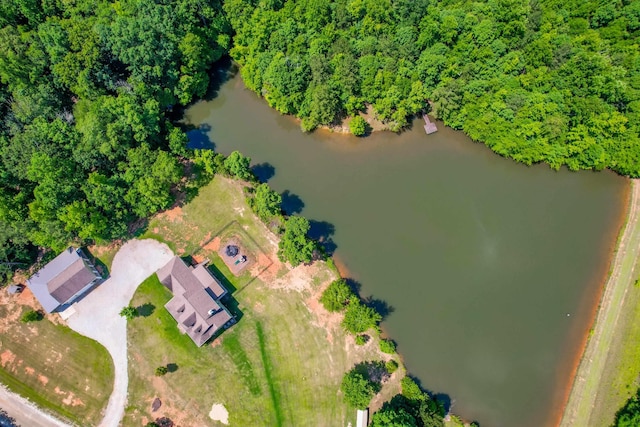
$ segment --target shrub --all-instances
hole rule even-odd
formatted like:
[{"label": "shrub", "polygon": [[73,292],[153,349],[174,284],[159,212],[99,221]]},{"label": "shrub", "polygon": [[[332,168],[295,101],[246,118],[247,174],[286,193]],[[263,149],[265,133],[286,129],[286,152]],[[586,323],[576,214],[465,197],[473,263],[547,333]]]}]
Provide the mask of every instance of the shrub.
[{"label": "shrub", "polygon": [[44,317],[41,312],[33,310],[27,310],[21,317],[21,322],[26,323],[37,321],[40,321]]},{"label": "shrub", "polygon": [[425,401],[426,399],[425,393],[421,390],[417,383],[410,377],[406,376],[401,381],[402,395],[411,401]]},{"label": "shrub", "polygon": [[362,334],[360,334],[355,337],[355,341],[356,345],[365,345],[369,338],[368,335]]},{"label": "shrub", "polygon": [[170,419],[167,417],[161,417],[163,418],[158,418],[155,420],[155,424],[159,427],[172,427],[174,426],[174,422]]},{"label": "shrub", "polygon": [[375,328],[382,317],[376,310],[363,304],[358,300],[354,298],[350,302],[347,308],[342,324],[345,330],[355,334],[364,332],[372,328]]},{"label": "shrub", "polygon": [[381,339],[379,343],[379,347],[382,352],[388,354],[394,354],[396,351],[396,347],[395,343],[391,340],[383,339]]},{"label": "shrub", "polygon": [[341,389],[344,394],[345,399],[348,404],[358,409],[363,409],[367,407],[371,399],[375,393],[375,386],[373,382],[360,373],[352,369],[352,370],[345,374],[341,385]]},{"label": "shrub", "polygon": [[124,317],[128,320],[131,320],[136,317],[138,313],[137,312],[136,308],[135,308],[131,306],[127,306],[122,309],[120,313],[120,316]]},{"label": "shrub", "polygon": [[329,286],[323,293],[320,299],[320,301],[327,310],[331,312],[336,312],[344,310],[346,306],[355,295],[344,279],[339,279],[332,282]]},{"label": "shrub", "polygon": [[362,116],[358,115],[352,119],[349,124],[350,132],[354,135],[359,137],[365,135],[367,130],[367,123]]},{"label": "shrub", "polygon": [[385,363],[385,367],[388,373],[391,374],[397,370],[399,365],[398,364],[393,358]]},{"label": "shrub", "polygon": [[627,401],[623,407],[618,410],[615,416],[615,420],[612,427],[628,427],[640,425],[640,390],[639,388],[635,395],[631,396]]},{"label": "shrub", "polygon": [[164,376],[168,371],[167,367],[165,366],[161,366],[156,368],[155,373],[156,376]]}]

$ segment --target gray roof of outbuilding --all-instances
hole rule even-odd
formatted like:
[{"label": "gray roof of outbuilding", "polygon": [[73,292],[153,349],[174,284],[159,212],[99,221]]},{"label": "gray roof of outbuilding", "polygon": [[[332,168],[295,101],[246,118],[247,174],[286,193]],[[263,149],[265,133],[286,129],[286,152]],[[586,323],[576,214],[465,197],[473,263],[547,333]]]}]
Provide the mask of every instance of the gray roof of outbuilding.
[{"label": "gray roof of outbuilding", "polygon": [[66,302],[79,291],[97,277],[86,265],[84,261],[76,249],[70,247],[64,251],[32,276],[27,282],[31,290],[46,311],[51,312]]}]

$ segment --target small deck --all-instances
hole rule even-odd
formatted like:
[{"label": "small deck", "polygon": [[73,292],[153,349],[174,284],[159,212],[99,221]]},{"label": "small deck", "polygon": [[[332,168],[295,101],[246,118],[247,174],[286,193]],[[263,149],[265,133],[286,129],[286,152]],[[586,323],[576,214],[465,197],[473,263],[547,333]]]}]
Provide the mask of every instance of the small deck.
[{"label": "small deck", "polygon": [[423,118],[426,124],[424,126],[425,131],[427,135],[437,132],[437,127],[435,123],[431,122],[427,115],[423,113]]}]

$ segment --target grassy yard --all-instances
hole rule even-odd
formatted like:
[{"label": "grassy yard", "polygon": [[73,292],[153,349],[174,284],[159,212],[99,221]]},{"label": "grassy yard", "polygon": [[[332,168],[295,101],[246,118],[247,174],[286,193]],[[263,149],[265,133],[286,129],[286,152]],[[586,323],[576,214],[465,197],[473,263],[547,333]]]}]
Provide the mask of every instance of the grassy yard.
[{"label": "grassy yard", "polygon": [[[620,309],[620,317],[617,330],[612,343],[601,381],[600,391],[597,396],[590,421],[595,425],[611,425],[614,419],[615,414],[636,391],[640,385],[640,287],[630,285],[624,305]],[[640,271],[640,258],[636,262],[635,272]]]},{"label": "grassy yard", "polygon": [[[343,374],[359,361],[382,359],[375,338],[361,348],[340,329],[339,316],[326,313],[317,302],[318,293],[335,275],[324,262],[291,270],[277,261],[275,237],[258,221],[247,206],[239,184],[217,176],[194,200],[180,210],[163,214],[151,221],[147,237],[160,236],[180,253],[187,255],[198,253],[212,260],[213,270],[224,274],[233,293],[228,306],[241,313],[239,321],[211,344],[198,349],[186,335],[180,334],[174,321],[163,306],[172,296],[153,275],[138,288],[131,305],[151,304],[156,307],[151,315],[134,319],[128,326],[130,368],[129,403],[124,422],[124,426],[138,426],[152,418],[167,416],[181,426],[221,425],[208,417],[212,404],[223,404],[229,412],[229,424],[239,426],[318,426],[355,424],[355,410],[345,404],[339,390]],[[213,250],[203,250],[203,245],[222,231],[244,232],[226,226],[235,222],[273,262],[267,269],[254,269],[262,274],[248,282],[247,272],[235,278]],[[176,364],[178,368],[162,377],[153,376],[157,366]],[[397,391],[398,373],[382,392]],[[163,403],[157,412],[151,413],[151,403],[157,396]]]},{"label": "grassy yard", "polygon": [[27,324],[19,322],[20,314],[31,307],[15,303],[23,295],[2,301],[0,305],[0,318],[2,322],[0,340],[0,381],[11,390],[27,398],[43,408],[77,425],[97,425],[113,387],[113,365],[110,356],[100,344],[76,333],[65,326],[55,324],[46,318],[40,321]]}]

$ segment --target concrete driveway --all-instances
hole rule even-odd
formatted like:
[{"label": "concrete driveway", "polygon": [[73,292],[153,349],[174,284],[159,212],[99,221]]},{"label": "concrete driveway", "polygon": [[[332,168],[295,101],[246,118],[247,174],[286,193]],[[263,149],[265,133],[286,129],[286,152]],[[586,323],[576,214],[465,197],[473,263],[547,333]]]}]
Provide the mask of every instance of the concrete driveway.
[{"label": "concrete driveway", "polygon": [[128,380],[126,320],[118,314],[122,308],[128,305],[140,283],[168,262],[174,255],[166,245],[153,240],[131,240],[124,245],[115,256],[110,273],[111,277],[74,305],[75,313],[67,321],[69,327],[81,334],[96,340],[104,346],[112,356],[115,371],[114,386],[104,417],[99,427],[118,427],[123,416],[127,397]]}]

